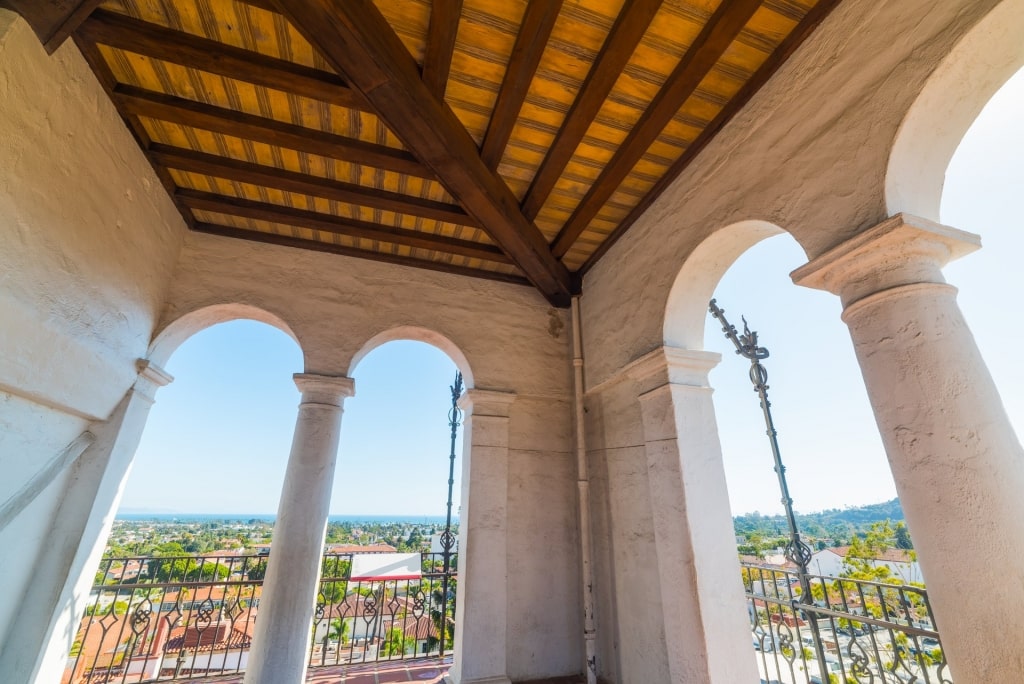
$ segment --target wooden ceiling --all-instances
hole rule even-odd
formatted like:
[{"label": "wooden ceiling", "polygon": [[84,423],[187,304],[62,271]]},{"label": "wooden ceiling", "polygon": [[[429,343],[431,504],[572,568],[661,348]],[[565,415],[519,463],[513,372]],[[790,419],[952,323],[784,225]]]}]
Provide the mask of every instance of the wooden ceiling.
[{"label": "wooden ceiling", "polygon": [[192,230],[533,285],[554,305],[565,306],[584,274],[767,80],[834,7],[836,0],[281,0],[0,0],[23,15],[51,51],[70,33],[134,135]]}]

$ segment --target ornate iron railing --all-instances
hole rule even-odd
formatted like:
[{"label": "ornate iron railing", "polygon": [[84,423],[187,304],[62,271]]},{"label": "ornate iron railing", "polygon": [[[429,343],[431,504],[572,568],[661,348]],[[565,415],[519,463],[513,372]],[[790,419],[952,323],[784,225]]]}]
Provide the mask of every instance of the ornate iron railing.
[{"label": "ornate iron railing", "polygon": [[[802,577],[799,571],[742,563],[742,572],[752,631],[752,644],[757,652],[762,681],[786,684],[952,684],[926,590],[918,587],[809,574]],[[824,662],[819,657],[814,641],[814,632],[819,634]],[[802,595],[804,583],[811,591],[810,602]]]},{"label": "ornate iron railing", "polygon": [[420,577],[369,581],[349,580],[350,557],[345,555],[325,556],[320,590],[313,625],[313,639],[310,656],[310,666],[321,666],[444,655],[445,644],[451,644],[454,632],[455,590],[457,579],[457,555],[452,555],[446,572],[444,553],[423,555]]},{"label": "ornate iron railing", "polygon": [[[247,664],[268,556],[262,555],[219,557],[200,556],[103,558],[70,653],[62,684],[137,683],[168,679],[181,680],[243,671]],[[423,553],[419,578],[351,581],[352,554],[325,554],[311,635],[310,666],[317,666],[441,655],[441,634],[451,643],[454,627],[454,595],[457,578],[457,556],[452,554],[446,574],[443,554]]]}]

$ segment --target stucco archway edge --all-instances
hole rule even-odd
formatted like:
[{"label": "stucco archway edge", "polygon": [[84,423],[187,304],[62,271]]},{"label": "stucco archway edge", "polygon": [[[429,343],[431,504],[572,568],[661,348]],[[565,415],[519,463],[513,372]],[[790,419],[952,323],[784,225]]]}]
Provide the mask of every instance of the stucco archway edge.
[{"label": "stucco archway edge", "polygon": [[783,229],[772,223],[760,220],[746,220],[731,224],[712,233],[691,252],[684,262],[669,292],[664,317],[664,342],[666,346],[700,351],[704,346],[704,335],[708,304],[718,283],[737,258],[754,245],[767,238],[783,233]]},{"label": "stucco archway edge", "polygon": [[238,320],[252,320],[267,324],[280,330],[290,337],[302,348],[302,344],[290,325],[282,318],[262,308],[242,303],[225,303],[210,305],[194,310],[178,317],[164,327],[154,338],[150,345],[147,356],[151,362],[163,367],[179,346],[196,333],[217,324]]},{"label": "stucco archway edge", "polygon": [[432,346],[445,353],[453,362],[462,374],[466,389],[471,389],[475,386],[472,371],[467,358],[459,347],[447,337],[435,331],[419,326],[405,325],[388,329],[374,336],[364,344],[352,358],[348,367],[348,376],[352,377],[358,365],[366,356],[379,347],[390,342],[402,340],[423,342]]},{"label": "stucco archway edge", "polygon": [[1004,0],[968,32],[934,71],[902,122],[892,148],[886,173],[885,196],[889,215],[905,212],[938,222],[945,174],[953,155],[972,124],[992,97],[1024,64],[1024,0]]}]

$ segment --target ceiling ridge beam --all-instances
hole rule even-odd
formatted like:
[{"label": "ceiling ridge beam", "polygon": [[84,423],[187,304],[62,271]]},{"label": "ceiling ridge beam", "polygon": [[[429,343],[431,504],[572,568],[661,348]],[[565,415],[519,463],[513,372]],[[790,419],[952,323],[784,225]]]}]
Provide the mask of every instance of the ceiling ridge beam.
[{"label": "ceiling ridge beam", "polygon": [[724,0],[701,31],[646,110],[560,231],[552,246],[553,254],[559,258],[564,256],[661,132],[712,69],[761,5],[761,0]]},{"label": "ceiling ridge beam", "polygon": [[527,286],[531,284],[528,280],[518,275],[472,268],[443,262],[372,251],[331,243],[243,229],[206,222],[196,222],[193,231],[217,236],[327,253],[394,264],[404,266]]},{"label": "ceiling ridge beam", "polygon": [[53,54],[87,17],[101,4],[102,0],[0,0],[0,7],[16,12],[28,23],[48,54]]},{"label": "ceiling ridge beam", "polygon": [[443,100],[451,66],[462,8],[463,0],[433,0],[431,7],[422,72],[422,79],[429,89],[438,99]]},{"label": "ceiling ridge beam", "polygon": [[557,19],[564,0],[530,0],[524,14],[481,147],[481,157],[488,169],[495,170],[502,158]]},{"label": "ceiling ridge beam", "polygon": [[225,77],[314,99],[342,107],[372,112],[368,103],[350,89],[342,78],[333,73],[309,67],[203,37],[171,29],[115,12],[100,9],[96,11],[77,28],[76,33],[88,41],[215,74]]},{"label": "ceiling ridge beam", "polygon": [[502,180],[482,163],[476,143],[449,107],[433,95],[422,80],[416,62],[371,0],[274,0],[279,10],[349,83],[350,87],[364,95],[387,125],[422,162],[434,171],[438,179],[546,297],[555,306],[568,306],[573,289],[572,280],[566,267],[553,257],[543,233],[521,213],[515,197]]},{"label": "ceiling ridge beam", "polygon": [[161,120],[281,147],[335,158],[339,160],[433,180],[436,176],[408,152],[322,131],[279,121],[119,83],[111,94],[115,102],[124,113]]},{"label": "ceiling ridge beam", "polygon": [[154,143],[149,146],[149,156],[164,167],[221,178],[226,180],[249,184],[361,206],[476,228],[478,224],[460,206],[418,197],[307,174],[162,144]]},{"label": "ceiling ridge beam", "polygon": [[548,152],[534,177],[522,203],[523,214],[530,220],[536,218],[554,187],[632,56],[661,5],[663,0],[626,0],[600,51],[595,59]]},{"label": "ceiling ridge beam", "polygon": [[842,0],[820,0],[803,18],[796,27],[777,47],[740,90],[685,150],[662,177],[587,259],[579,270],[580,275],[587,273],[632,225],[695,159],[704,148],[731,119],[742,110],[752,97],[760,90],[838,4]]},{"label": "ceiling ridge beam", "polygon": [[192,210],[207,211],[305,228],[355,238],[387,242],[417,248],[437,251],[499,263],[510,263],[508,257],[498,248],[471,241],[447,236],[340,217],[324,213],[186,188],[179,188],[175,193],[176,198]]}]

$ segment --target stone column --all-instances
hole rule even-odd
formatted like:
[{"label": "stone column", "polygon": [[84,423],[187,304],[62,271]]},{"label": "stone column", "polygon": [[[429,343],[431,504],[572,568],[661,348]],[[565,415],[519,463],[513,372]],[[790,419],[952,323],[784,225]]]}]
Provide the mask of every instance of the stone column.
[{"label": "stone column", "polygon": [[958,683],[1017,681],[1024,670],[1024,652],[1013,626],[1019,622],[1024,599],[1024,455],[988,371],[956,301],[956,289],[943,281],[941,266],[980,247],[979,237],[909,215],[898,215],[823,254],[793,273],[795,283],[839,294],[868,393],[923,572],[942,639],[943,650]]},{"label": "stone column", "polygon": [[299,684],[305,681],[311,634],[332,487],[339,441],[344,399],[354,394],[354,381],[346,377],[305,374],[295,374],[295,381],[302,395],[290,454],[273,534],[271,551],[256,620],[252,646],[245,676],[245,684]]},{"label": "stone column", "polygon": [[461,397],[460,406],[464,412],[464,439],[455,635],[454,640],[454,663],[449,675],[452,684],[510,684],[507,669],[506,627],[507,619],[507,514],[510,404],[515,400],[515,393],[470,389]]},{"label": "stone column", "polygon": [[60,681],[97,568],[157,390],[172,381],[172,377],[149,361],[140,359],[137,363],[138,378],[106,421],[92,423],[85,435],[90,444],[69,466],[69,483],[53,523],[46,549],[34,561],[34,579],[25,596],[10,598],[20,601],[20,626],[0,649],[0,669],[6,681],[49,683]]},{"label": "stone column", "polygon": [[639,388],[660,587],[662,613],[670,681],[676,684],[758,682],[756,663],[750,644],[750,627],[747,616],[713,402],[707,374],[721,359],[717,353],[662,347],[639,360],[629,371]]}]

